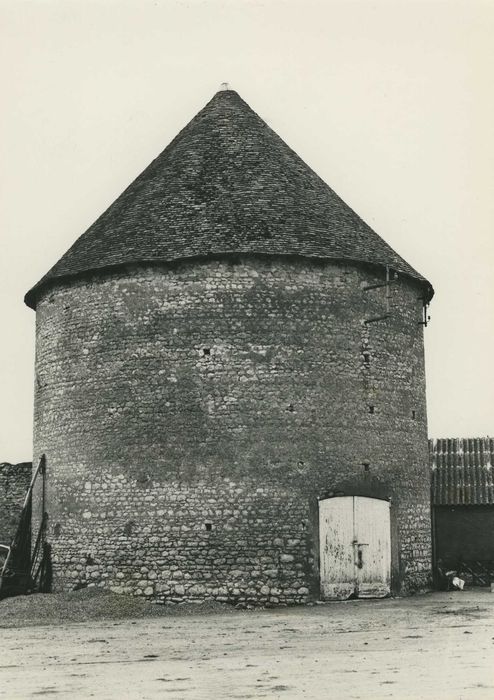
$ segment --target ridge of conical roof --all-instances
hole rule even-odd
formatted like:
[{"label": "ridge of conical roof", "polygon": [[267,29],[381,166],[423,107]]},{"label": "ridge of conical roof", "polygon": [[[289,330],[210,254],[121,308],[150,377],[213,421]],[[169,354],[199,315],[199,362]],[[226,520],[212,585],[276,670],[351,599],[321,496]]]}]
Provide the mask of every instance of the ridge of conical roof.
[{"label": "ridge of conical roof", "polygon": [[255,254],[351,261],[389,267],[424,284],[426,298],[431,299],[433,292],[431,285],[366,224],[247,104],[234,90],[221,89],[179,133],[155,160],[141,173],[25,296],[26,304],[35,309],[38,294],[55,281],[118,266],[142,263],[169,262],[234,254]]}]

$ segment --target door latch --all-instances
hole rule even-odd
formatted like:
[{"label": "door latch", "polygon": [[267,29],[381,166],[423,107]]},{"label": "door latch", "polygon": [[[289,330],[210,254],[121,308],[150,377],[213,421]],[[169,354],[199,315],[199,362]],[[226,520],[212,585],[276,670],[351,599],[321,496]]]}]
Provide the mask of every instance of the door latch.
[{"label": "door latch", "polygon": [[354,543],[357,547],[357,557],[356,566],[360,569],[362,569],[364,564],[363,559],[363,552],[362,547],[367,546],[368,546],[368,543],[359,543],[355,541]]}]

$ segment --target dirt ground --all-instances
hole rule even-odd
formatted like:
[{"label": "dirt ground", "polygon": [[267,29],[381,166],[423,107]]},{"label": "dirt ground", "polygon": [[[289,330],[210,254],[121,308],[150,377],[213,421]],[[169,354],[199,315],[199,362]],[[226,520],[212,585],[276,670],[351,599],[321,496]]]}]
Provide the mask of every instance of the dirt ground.
[{"label": "dirt ground", "polygon": [[494,594],[484,589],[470,591],[432,594],[404,599],[331,603],[300,608],[170,615],[129,619],[104,619],[37,626],[27,620],[22,627],[6,627],[1,619],[0,697],[11,699],[57,695],[61,698],[136,699],[170,698],[188,700],[226,698],[328,698],[339,700],[350,698],[421,698],[459,700],[494,698]]}]

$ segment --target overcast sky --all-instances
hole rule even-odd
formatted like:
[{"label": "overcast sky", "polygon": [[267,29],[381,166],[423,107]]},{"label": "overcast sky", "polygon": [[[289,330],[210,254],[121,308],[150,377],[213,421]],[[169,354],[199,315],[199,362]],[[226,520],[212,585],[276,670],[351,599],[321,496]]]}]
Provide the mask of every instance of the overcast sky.
[{"label": "overcast sky", "polygon": [[350,0],[334,1],[173,0],[0,0],[1,142],[0,165],[0,329],[0,462],[31,459],[35,313],[23,305],[23,295],[216,92],[221,82],[228,81],[261,117],[365,220],[411,264],[432,282],[436,290],[426,334],[429,434],[435,437],[494,435],[494,239],[494,2],[490,0]]}]

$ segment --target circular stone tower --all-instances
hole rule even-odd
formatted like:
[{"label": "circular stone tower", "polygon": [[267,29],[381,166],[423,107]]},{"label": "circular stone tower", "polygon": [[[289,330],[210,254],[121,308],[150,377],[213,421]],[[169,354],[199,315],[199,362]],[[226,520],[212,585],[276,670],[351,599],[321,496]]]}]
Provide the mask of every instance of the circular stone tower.
[{"label": "circular stone tower", "polygon": [[210,599],[246,604],[296,603],[319,597],[334,598],[413,591],[429,585],[431,547],[422,312],[434,293],[429,283],[390,248],[231,90],[219,92],[25,297],[37,316],[34,460],[46,454],[48,534],[53,553],[54,586],[61,590],[89,584],[170,602]]}]

